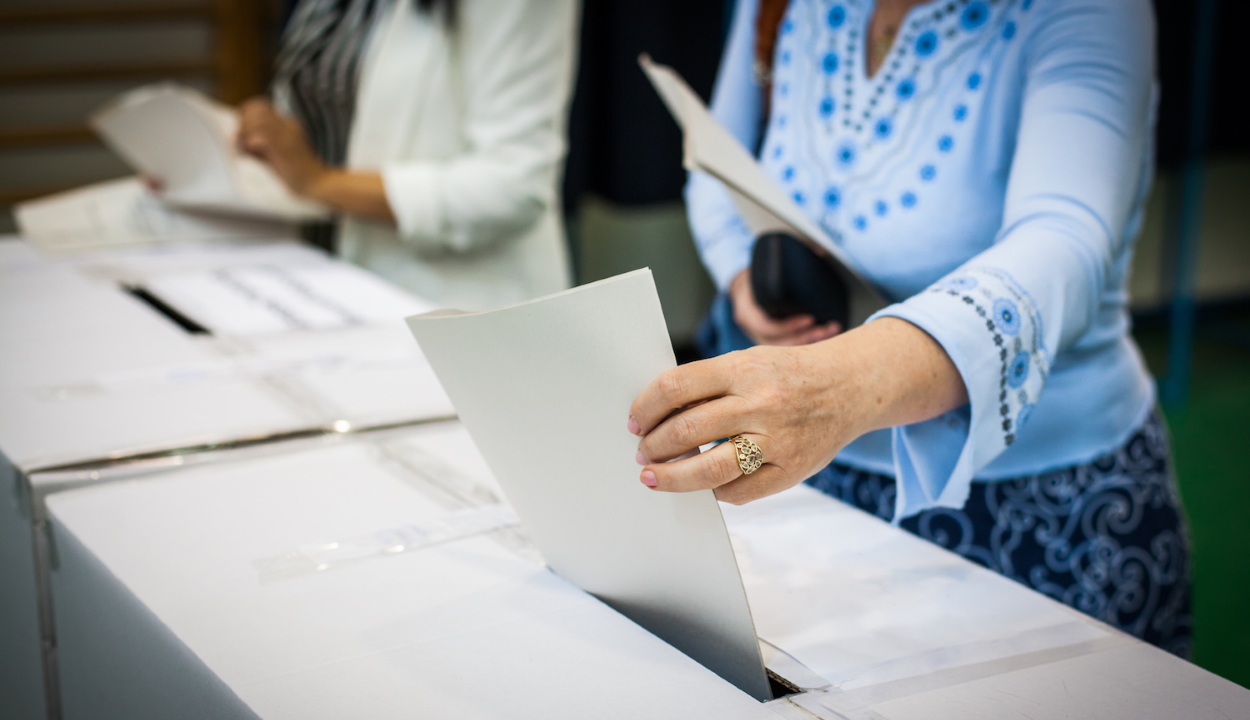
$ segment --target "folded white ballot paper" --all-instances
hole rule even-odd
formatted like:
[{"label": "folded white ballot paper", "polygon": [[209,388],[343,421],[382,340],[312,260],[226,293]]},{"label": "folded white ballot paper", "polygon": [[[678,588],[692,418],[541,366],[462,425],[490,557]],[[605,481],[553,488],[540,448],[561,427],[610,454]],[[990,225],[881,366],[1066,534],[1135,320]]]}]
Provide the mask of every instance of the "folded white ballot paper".
[{"label": "folded white ballot paper", "polygon": [[314,264],[281,264],[265,262],[157,275],[145,281],[143,287],[184,315],[215,333],[240,336],[262,335],[303,330],[321,331],[370,325],[392,325],[403,334],[402,318],[432,310],[435,306],[387,283],[366,270],[339,261]]},{"label": "folded white ballot paper", "polygon": [[508,308],[473,314],[443,311],[408,318],[408,324],[466,427],[550,567],[760,701],[771,697],[745,592],[717,501],[712,492],[660,493],[641,485],[635,457],[638,439],[625,429],[632,401],[656,375],[676,364],[650,270],[644,269]]},{"label": "folded white ballot paper", "polygon": [[238,119],[236,111],[191,88],[165,83],[132,89],[92,116],[91,125],[107,144],[138,172],[157,178],[164,184],[162,199],[176,206],[230,214],[298,220],[325,217],[329,214],[323,206],[294,196],[267,166],[235,148]]},{"label": "folded white ballot paper", "polygon": [[196,212],[167,206],[145,188],[138,178],[131,177],[97,183],[16,205],[14,214],[21,235],[29,243],[45,253],[67,253],[119,247],[151,246],[175,243],[262,240],[295,240],[296,236],[294,224],[277,220]]},{"label": "folded white ballot paper", "polygon": [[638,59],[642,68],[683,131],[683,163],[687,170],[706,173],[721,182],[726,188],[745,223],[756,236],[771,232],[785,232],[805,241],[816,252],[830,258],[849,289],[851,302],[850,317],[852,325],[859,325],[875,312],[888,304],[878,289],[858,272],[854,263],[830,236],[798,207],[769,177],[743,145],[714,118],[698,96],[673,69],[653,62],[645,53]]}]

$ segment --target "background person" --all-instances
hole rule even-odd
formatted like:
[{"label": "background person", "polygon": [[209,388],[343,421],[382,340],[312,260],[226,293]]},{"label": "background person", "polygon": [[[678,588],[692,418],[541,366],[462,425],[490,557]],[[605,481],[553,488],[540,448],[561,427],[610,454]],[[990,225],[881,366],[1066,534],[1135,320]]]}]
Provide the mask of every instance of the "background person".
[{"label": "background person", "polygon": [[241,106],[240,147],[267,162],[296,194],[322,202],[341,214],[340,254],[438,304],[475,310],[510,304],[567,288],[570,282],[567,252],[560,220],[557,186],[565,150],[565,119],[572,81],[576,3],[570,0],[303,0],[295,9],[283,37],[274,84],[275,100],[255,99]]}]

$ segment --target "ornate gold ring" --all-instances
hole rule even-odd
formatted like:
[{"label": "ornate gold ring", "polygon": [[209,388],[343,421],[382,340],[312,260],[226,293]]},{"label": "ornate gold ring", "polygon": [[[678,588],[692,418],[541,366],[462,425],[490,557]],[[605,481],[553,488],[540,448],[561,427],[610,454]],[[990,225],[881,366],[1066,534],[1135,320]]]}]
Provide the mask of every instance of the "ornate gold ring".
[{"label": "ornate gold ring", "polygon": [[764,457],[762,451],[758,445],[741,434],[730,438],[735,448],[738,466],[744,475],[750,475],[759,469],[764,464]]}]

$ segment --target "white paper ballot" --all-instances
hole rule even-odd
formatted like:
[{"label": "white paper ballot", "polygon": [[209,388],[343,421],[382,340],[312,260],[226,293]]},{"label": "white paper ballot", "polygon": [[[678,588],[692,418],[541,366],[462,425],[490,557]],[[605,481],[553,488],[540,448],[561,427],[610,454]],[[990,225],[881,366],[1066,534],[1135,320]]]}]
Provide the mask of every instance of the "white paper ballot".
[{"label": "white paper ballot", "polygon": [[859,325],[872,314],[888,304],[880,292],[855,269],[855,265],[830,236],[798,207],[768,176],[744,146],[712,116],[698,96],[673,69],[652,62],[645,54],[638,58],[641,66],[683,131],[683,163],[687,170],[704,172],[724,184],[744,221],[755,236],[771,232],[785,232],[804,240],[817,252],[833,259],[835,266],[850,290],[851,302],[850,318],[852,325]]},{"label": "white paper ballot", "polygon": [[109,146],[137,171],[161,180],[165,186],[161,198],[172,205],[224,213],[295,220],[325,217],[329,213],[324,207],[292,195],[274,173],[261,162],[237,151],[234,141],[238,124],[237,112],[192,89],[167,83],[142,87],[122,95],[92,117],[91,124]]},{"label": "white paper ballot", "polygon": [[296,236],[294,225],[285,222],[265,219],[193,212],[169,207],[148,192],[139,179],[131,177],[94,184],[20,204],[15,209],[15,218],[23,238],[45,253],[65,253],[108,248],[166,244],[239,240],[294,240]]},{"label": "white paper ballot", "polygon": [[404,316],[431,311],[435,306],[389,285],[367,271],[342,263],[324,263],[315,266],[258,264],[227,267],[155,276],[142,284],[146,289],[183,314],[215,333],[230,335],[260,335],[302,330],[328,330],[367,325],[393,324],[397,328]]},{"label": "white paper ballot", "polygon": [[473,439],[551,568],[756,698],[765,701],[770,694],[744,589],[718,504],[712,492],[661,493],[642,486],[634,458],[639,440],[625,429],[632,401],[654,377],[676,365],[651,273],[644,269],[502,310],[472,314],[442,312],[409,318],[408,324]]}]

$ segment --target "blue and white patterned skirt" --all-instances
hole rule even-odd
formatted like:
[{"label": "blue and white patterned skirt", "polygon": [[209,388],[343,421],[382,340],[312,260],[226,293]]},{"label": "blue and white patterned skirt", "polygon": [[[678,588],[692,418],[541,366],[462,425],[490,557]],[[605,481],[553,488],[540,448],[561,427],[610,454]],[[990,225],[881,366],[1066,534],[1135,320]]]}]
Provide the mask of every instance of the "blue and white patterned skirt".
[{"label": "blue and white patterned skirt", "polygon": [[[1166,429],[1157,412],[1117,451],[1085,464],[1038,475],[991,482],[973,482],[968,500],[962,509],[932,509],[901,520],[903,528],[1138,637],[1181,656],[1189,657],[1191,638],[1189,547],[1185,523],[1173,479]],[[888,521],[893,517],[896,493],[894,478],[858,470],[835,462],[807,481],[819,490]],[[733,319],[732,304],[722,293],[714,302],[697,336],[698,348],[707,358],[752,345]]]},{"label": "blue and white patterned skirt", "polygon": [[[1038,475],[991,482],[974,482],[964,509],[932,509],[904,519],[900,525],[907,530],[1131,634],[1181,656],[1189,657],[1191,635],[1189,549],[1186,528],[1172,477],[1166,428],[1156,412],[1120,449],[1092,462]],[[894,513],[895,479],[834,463],[806,482],[824,492],[888,521]]]}]

